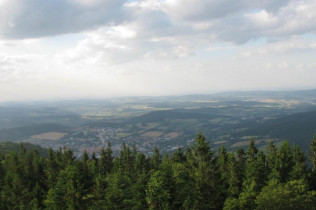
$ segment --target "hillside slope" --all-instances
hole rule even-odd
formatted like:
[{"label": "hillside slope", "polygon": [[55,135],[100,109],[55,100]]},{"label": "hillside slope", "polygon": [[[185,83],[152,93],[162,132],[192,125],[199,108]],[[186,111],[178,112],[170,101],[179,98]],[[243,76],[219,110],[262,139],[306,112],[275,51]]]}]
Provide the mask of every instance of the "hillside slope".
[{"label": "hillside slope", "polygon": [[40,147],[40,146],[28,143],[24,143],[18,144],[20,143],[6,142],[0,142],[0,153],[4,154],[14,152],[18,153],[21,151],[21,147],[22,145],[24,149],[25,148],[26,151],[32,151],[37,150],[39,154],[40,154],[46,157],[48,156],[48,149]]},{"label": "hillside slope", "polygon": [[294,143],[300,146],[303,150],[307,151],[309,149],[309,145],[313,137],[316,133],[316,110],[312,111],[294,114],[276,119],[264,121],[263,123],[259,123],[255,124],[244,131],[235,135],[240,136],[267,136],[275,138],[284,139],[289,140],[290,143]]}]

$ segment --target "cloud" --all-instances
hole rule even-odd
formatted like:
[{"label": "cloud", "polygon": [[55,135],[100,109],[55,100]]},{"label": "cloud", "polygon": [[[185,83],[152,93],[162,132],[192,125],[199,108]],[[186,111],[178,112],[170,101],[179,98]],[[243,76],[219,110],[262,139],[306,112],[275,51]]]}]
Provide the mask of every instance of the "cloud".
[{"label": "cloud", "polygon": [[240,56],[236,57],[236,59],[243,58],[248,58],[257,56],[268,55],[284,55],[308,53],[316,52],[316,41],[306,40],[308,39],[299,38],[298,36],[294,36],[284,40],[276,42],[271,42],[259,47],[249,47],[245,49],[243,49]]},{"label": "cloud", "polygon": [[236,43],[244,43],[254,39],[263,38],[270,40],[283,39],[295,35],[300,35],[308,33],[315,33],[316,29],[316,12],[315,14],[316,5],[315,1],[308,0],[306,1],[292,1],[287,5],[279,9],[277,12],[273,13],[266,10],[262,10],[254,12],[245,12],[241,15],[237,14],[234,16],[217,20],[214,22],[213,27],[208,30],[212,31],[220,40],[224,40]]},{"label": "cloud", "polygon": [[[59,35],[69,33],[79,33],[85,31],[95,31],[100,28],[111,30],[116,27],[127,28],[136,33],[135,38],[139,43],[134,43],[130,45],[140,45],[147,44],[170,51],[166,44],[173,49],[195,49],[191,42],[196,42],[196,47],[210,43],[223,41],[240,44],[263,37],[271,40],[289,36],[316,32],[316,2],[312,0],[282,0],[278,1],[272,0],[255,1],[251,0],[234,1],[230,0],[162,0],[142,0],[136,1],[116,0],[3,0],[0,6],[0,36],[11,39],[20,39]],[[117,37],[117,43],[121,40],[120,45],[125,45],[125,37]],[[191,55],[192,51],[184,54]],[[151,41],[155,40],[155,45]],[[157,47],[160,42],[161,47]]]},{"label": "cloud", "polygon": [[10,56],[5,54],[0,54],[0,81],[3,82],[10,80],[14,80],[14,79],[23,77],[31,74],[31,72],[27,71],[24,67],[25,63],[26,64],[34,58],[34,55],[32,55]]},{"label": "cloud", "polygon": [[215,19],[222,18],[233,15],[237,13],[244,12],[249,10],[253,10],[262,9],[273,12],[277,11],[282,7],[288,4],[289,0],[281,0],[277,1],[271,0],[264,0],[260,1],[246,0],[235,1],[227,0],[207,0],[209,1],[201,0],[165,0],[162,4],[163,9],[171,16],[175,18],[180,20],[193,21],[202,21]]},{"label": "cloud", "polygon": [[14,39],[32,38],[79,32],[103,25],[108,25],[117,24],[124,20],[124,16],[127,14],[123,6],[126,0],[44,0],[4,0],[0,5],[0,34],[2,37]]}]

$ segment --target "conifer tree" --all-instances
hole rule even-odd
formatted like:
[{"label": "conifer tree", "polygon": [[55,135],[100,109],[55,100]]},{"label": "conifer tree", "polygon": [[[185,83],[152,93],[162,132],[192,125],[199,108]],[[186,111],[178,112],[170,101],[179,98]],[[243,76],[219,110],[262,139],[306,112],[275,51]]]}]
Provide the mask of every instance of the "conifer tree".
[{"label": "conifer tree", "polygon": [[133,183],[132,181],[126,174],[119,171],[118,171],[108,174],[106,178],[107,186],[107,187],[105,191],[106,203],[106,208],[104,209],[132,209],[137,205],[134,203],[133,194]]},{"label": "conifer tree", "polygon": [[241,190],[241,186],[242,182],[241,176],[237,173],[239,173],[238,168],[237,161],[233,152],[230,152],[228,156],[228,168],[227,166],[228,172],[228,184],[227,195],[230,197],[237,198]]},{"label": "conifer tree", "polygon": [[100,157],[101,155],[99,162],[100,173],[104,175],[105,175],[111,172],[113,167],[113,151],[112,151],[110,142],[109,141],[106,149],[102,148],[100,152]]},{"label": "conifer tree", "polygon": [[312,167],[312,172],[316,174],[316,135],[314,135],[313,139],[310,145],[310,149],[308,153],[309,159],[310,163],[311,161]]},{"label": "conifer tree", "polygon": [[151,158],[151,165],[152,169],[157,170],[158,170],[160,162],[161,162],[161,159],[162,157],[157,147],[154,148],[154,153],[152,157]]},{"label": "conifer tree", "polygon": [[182,148],[180,146],[173,154],[172,152],[171,159],[174,162],[180,163],[184,163],[186,160],[186,158]]},{"label": "conifer tree", "polygon": [[306,181],[307,179],[307,171],[305,162],[306,162],[305,154],[303,153],[297,145],[295,145],[292,147],[293,155],[293,167],[290,173],[290,179],[292,180],[296,180],[301,179]]},{"label": "conifer tree", "polygon": [[267,170],[266,168],[269,178],[269,179],[273,179],[277,178],[276,164],[277,154],[277,149],[273,142],[274,141],[270,141],[266,149],[266,162]]},{"label": "conifer tree", "polygon": [[311,164],[311,168],[309,174],[309,181],[310,185],[313,190],[316,190],[316,135],[314,135],[313,140],[311,142],[308,154],[308,160],[309,160]]},{"label": "conifer tree", "polygon": [[291,149],[288,142],[286,141],[284,141],[281,145],[277,153],[276,164],[277,175],[277,179],[281,182],[285,182],[289,180],[290,176],[290,172],[292,171],[293,163],[293,155]]},{"label": "conifer tree", "polygon": [[190,166],[189,171],[190,169],[190,175],[195,184],[194,193],[193,208],[201,209],[208,208],[220,208],[222,203],[217,202],[219,198],[219,194],[217,188],[218,177],[216,173],[214,160],[213,159],[213,152],[210,147],[202,133],[200,132],[196,138],[195,137],[195,142],[192,146],[192,152],[188,154],[187,159],[188,157],[188,162]]},{"label": "conifer tree", "polygon": [[[261,174],[262,170],[261,169],[262,158],[261,156],[258,162],[258,159],[257,161],[258,150],[255,146],[255,143],[253,139],[251,139],[247,150],[247,159],[245,165],[245,178],[243,184],[243,190],[239,197],[239,207],[242,209],[254,209],[256,206],[255,201],[254,203],[255,198],[260,191],[260,187],[262,186]],[[260,154],[260,156],[264,155]]]},{"label": "conifer tree", "polygon": [[173,209],[173,196],[175,196],[175,185],[172,174],[172,166],[168,156],[165,156],[162,161],[159,168],[151,177],[148,183],[148,186],[146,192],[146,199],[148,203],[149,208],[152,209]]},{"label": "conifer tree", "polygon": [[229,178],[230,178],[228,162],[228,154],[225,146],[222,146],[219,150],[216,159],[216,165],[217,173],[219,174],[218,189],[217,189],[219,192],[220,193],[218,202],[224,203],[228,193],[227,190],[229,187]]},{"label": "conifer tree", "polygon": [[84,186],[84,180],[80,172],[79,168],[74,165],[68,165],[65,169],[61,171],[59,175],[55,186],[49,190],[45,203],[48,209],[84,209],[89,208],[85,200],[86,198],[87,192]]}]

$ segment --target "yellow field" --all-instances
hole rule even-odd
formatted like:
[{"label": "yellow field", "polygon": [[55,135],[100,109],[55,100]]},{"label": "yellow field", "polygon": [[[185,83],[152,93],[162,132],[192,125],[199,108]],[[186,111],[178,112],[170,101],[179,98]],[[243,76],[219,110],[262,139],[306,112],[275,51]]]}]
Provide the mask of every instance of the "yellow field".
[{"label": "yellow field", "polygon": [[157,131],[153,131],[151,132],[147,132],[142,134],[141,136],[149,138],[156,138],[162,135],[163,133],[164,132]]},{"label": "yellow field", "polygon": [[[238,142],[234,144],[233,144],[229,147],[241,147],[249,145],[249,141],[242,141]],[[273,139],[262,139],[258,140],[255,140],[255,144],[258,144],[262,142],[270,143],[268,142],[275,140]]]},{"label": "yellow field", "polygon": [[39,139],[52,140],[58,140],[65,136],[66,134],[67,136],[67,133],[53,132],[46,132],[48,133],[44,133],[36,135],[30,136],[33,138]]},{"label": "yellow field", "polygon": [[181,133],[175,132],[170,132],[164,135],[170,138],[175,138],[181,135]]},{"label": "yellow field", "polygon": [[219,144],[223,144],[229,142],[226,140],[223,140],[219,141],[213,142],[213,144],[218,145]]}]

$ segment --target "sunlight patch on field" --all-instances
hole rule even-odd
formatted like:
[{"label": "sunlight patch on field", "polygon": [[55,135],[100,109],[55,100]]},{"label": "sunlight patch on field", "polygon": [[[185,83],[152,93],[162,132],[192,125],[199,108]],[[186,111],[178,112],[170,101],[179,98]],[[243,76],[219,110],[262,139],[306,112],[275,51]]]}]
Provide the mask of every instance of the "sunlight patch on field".
[{"label": "sunlight patch on field", "polygon": [[165,136],[171,138],[171,139],[176,138],[181,135],[181,133],[175,132],[170,132],[166,134],[165,135]]},{"label": "sunlight patch on field", "polygon": [[30,136],[33,138],[37,139],[52,140],[58,140],[67,135],[67,133],[53,132],[46,132],[48,133],[44,133],[36,135]]},{"label": "sunlight patch on field", "polygon": [[130,133],[122,132],[118,132],[120,133],[116,133],[116,136],[119,138],[124,138],[130,135]]},{"label": "sunlight patch on field", "polygon": [[150,131],[152,132],[147,132],[142,134],[141,136],[143,137],[152,138],[156,138],[162,135],[163,133],[164,132],[156,131]]},{"label": "sunlight patch on field", "polygon": [[[243,147],[249,145],[249,141],[241,141],[236,143],[235,143],[230,146],[230,147],[234,148],[235,147]],[[255,140],[255,144],[259,144],[263,142],[268,143],[275,140],[276,139],[261,139],[259,140]]]},{"label": "sunlight patch on field", "polygon": [[219,144],[223,144],[228,142],[230,142],[226,140],[223,140],[219,141],[213,142],[213,144],[218,145]]}]

